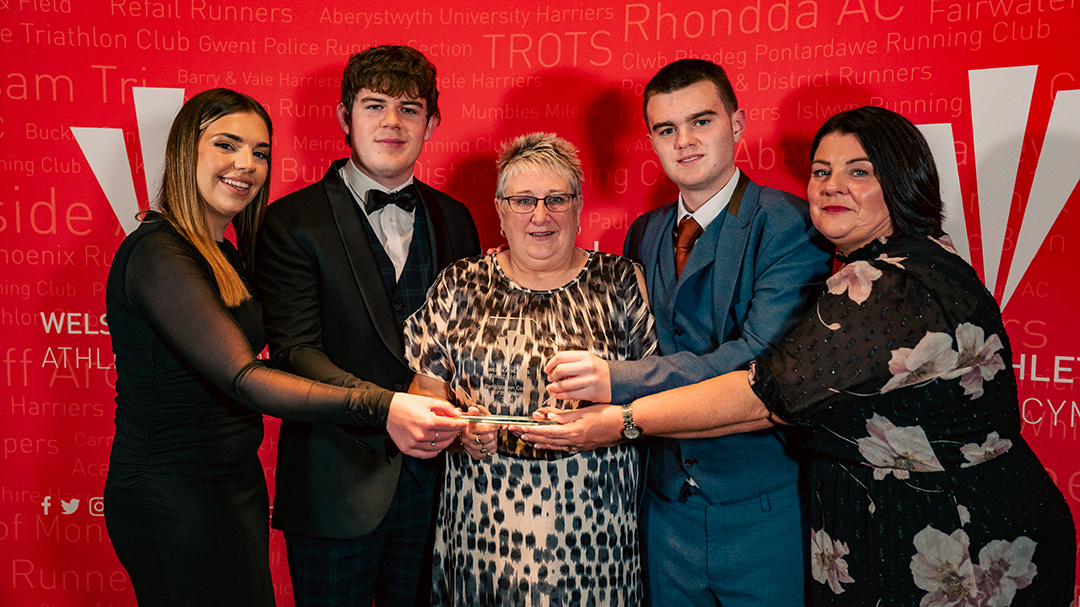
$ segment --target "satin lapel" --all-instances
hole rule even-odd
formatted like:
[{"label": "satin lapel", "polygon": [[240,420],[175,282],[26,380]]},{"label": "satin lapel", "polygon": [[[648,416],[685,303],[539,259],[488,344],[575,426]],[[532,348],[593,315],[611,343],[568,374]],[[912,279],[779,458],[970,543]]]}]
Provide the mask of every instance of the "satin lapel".
[{"label": "satin lapel", "polygon": [[381,271],[375,258],[371,244],[357,214],[356,204],[351,193],[338,174],[339,162],[334,163],[323,181],[337,228],[343,243],[353,277],[363,298],[373,325],[387,347],[402,364],[407,364],[404,358],[404,345],[402,335],[397,323],[388,294],[382,280]]},{"label": "satin lapel", "polygon": [[436,275],[443,268],[455,260],[453,254],[452,241],[445,215],[438,201],[434,190],[422,182],[414,178],[414,182],[421,194],[422,202],[427,215],[427,225],[433,260],[433,269]]},{"label": "satin lapel", "polygon": [[[744,259],[748,240],[751,233],[750,226],[758,200],[759,188],[751,182],[744,172],[740,172],[740,179],[727,206],[727,213],[716,242],[714,259],[719,267],[727,271],[718,270],[713,272],[713,308],[715,317],[718,323],[726,322],[727,314]],[[726,331],[727,327],[718,326],[719,330]]]}]

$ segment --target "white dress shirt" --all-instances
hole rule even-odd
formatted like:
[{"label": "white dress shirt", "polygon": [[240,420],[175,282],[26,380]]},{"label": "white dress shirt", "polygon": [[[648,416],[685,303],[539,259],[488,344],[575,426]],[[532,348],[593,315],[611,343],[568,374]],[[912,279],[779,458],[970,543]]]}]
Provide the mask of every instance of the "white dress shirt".
[{"label": "white dress shirt", "polygon": [[412,176],[402,185],[392,190],[385,188],[359,170],[351,159],[338,172],[354,197],[355,201],[368,220],[379,241],[395,268],[395,280],[399,279],[407,259],[414,231],[415,211],[406,211],[394,204],[389,204],[373,213],[367,213],[366,204],[366,197],[368,190],[375,189],[389,193],[396,192],[413,183]]},{"label": "white dress shirt", "polygon": [[678,201],[676,223],[689,216],[694,218],[704,231],[712,221],[716,219],[726,208],[733,194],[739,179],[740,172],[737,168],[725,186],[694,212],[687,211],[681,192]]}]

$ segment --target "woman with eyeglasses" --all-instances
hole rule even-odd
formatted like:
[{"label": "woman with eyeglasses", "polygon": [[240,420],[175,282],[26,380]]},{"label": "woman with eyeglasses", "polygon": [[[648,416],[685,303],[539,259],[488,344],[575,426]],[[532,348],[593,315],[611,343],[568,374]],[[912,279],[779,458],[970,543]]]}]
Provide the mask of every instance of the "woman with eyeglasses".
[{"label": "woman with eyeglasses", "polygon": [[[546,392],[545,362],[559,350],[579,349],[620,360],[636,359],[654,352],[655,333],[640,270],[628,259],[575,247],[582,209],[582,171],[574,146],[552,134],[532,133],[510,141],[499,155],[496,206],[509,248],[495,254],[463,260],[447,268],[429,291],[427,303],[405,323],[406,354],[416,374],[410,392],[446,399],[472,415],[528,416],[542,406],[570,409],[592,404],[580,401],[557,401]],[[462,450],[448,454],[444,491],[437,520],[432,605],[637,605],[642,597],[637,535],[638,452],[624,444],[582,453],[535,450],[497,424],[475,423],[461,433]]]}]

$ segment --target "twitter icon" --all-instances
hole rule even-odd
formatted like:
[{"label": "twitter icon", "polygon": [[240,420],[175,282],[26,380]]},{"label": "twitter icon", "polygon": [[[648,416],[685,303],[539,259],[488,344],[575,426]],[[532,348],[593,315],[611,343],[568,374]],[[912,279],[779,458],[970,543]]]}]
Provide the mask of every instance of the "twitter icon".
[{"label": "twitter icon", "polygon": [[68,515],[73,514],[78,508],[80,503],[80,499],[73,499],[69,501],[65,501],[61,500],[61,505],[63,514]]}]

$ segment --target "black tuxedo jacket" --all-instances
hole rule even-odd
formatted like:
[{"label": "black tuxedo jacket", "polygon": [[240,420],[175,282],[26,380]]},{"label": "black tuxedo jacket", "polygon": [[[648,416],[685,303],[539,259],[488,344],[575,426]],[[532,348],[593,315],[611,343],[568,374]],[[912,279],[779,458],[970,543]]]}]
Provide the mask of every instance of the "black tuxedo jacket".
[{"label": "black tuxedo jacket", "polygon": [[[412,379],[404,355],[403,338],[371,244],[355,208],[356,202],[338,172],[346,160],[334,161],[321,181],[271,203],[259,236],[256,257],[256,290],[262,302],[272,363],[277,368],[334,385],[378,387],[402,392]],[[333,539],[351,539],[366,536],[382,521],[396,489],[402,457],[381,427],[363,429],[282,421],[278,449],[273,527],[291,533]],[[455,260],[480,253],[477,230],[468,209],[458,201],[414,179],[423,201],[436,273]]]}]

